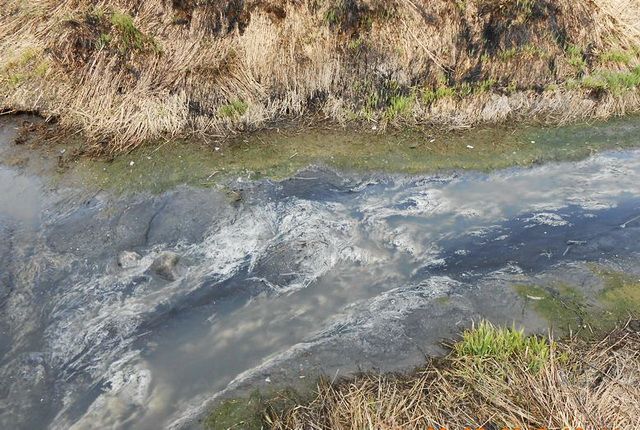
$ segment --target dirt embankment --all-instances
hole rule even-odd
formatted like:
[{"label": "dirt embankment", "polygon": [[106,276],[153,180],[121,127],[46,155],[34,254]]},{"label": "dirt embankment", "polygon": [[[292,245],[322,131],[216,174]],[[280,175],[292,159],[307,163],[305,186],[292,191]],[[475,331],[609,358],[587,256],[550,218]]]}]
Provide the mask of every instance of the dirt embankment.
[{"label": "dirt embankment", "polygon": [[34,1],[4,0],[0,17],[0,108],[6,111],[26,110],[57,118],[63,127],[83,132],[94,151],[115,153],[159,137],[195,134],[216,137],[261,127],[274,121],[304,117],[325,118],[344,124],[357,123],[380,129],[403,124],[454,127],[521,119],[558,123],[585,118],[602,118],[639,109],[640,97],[636,88],[640,83],[640,0],[101,0]]}]

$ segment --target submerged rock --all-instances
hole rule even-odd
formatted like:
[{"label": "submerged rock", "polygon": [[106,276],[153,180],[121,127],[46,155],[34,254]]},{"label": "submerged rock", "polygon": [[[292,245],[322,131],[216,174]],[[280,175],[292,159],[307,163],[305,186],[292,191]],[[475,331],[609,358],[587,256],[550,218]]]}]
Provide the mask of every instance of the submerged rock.
[{"label": "submerged rock", "polygon": [[175,281],[178,276],[177,266],[180,259],[180,255],[170,251],[166,251],[162,253],[155,259],[150,267],[150,270],[162,278],[169,281]]},{"label": "submerged rock", "polygon": [[131,251],[124,251],[119,254],[118,259],[118,266],[124,269],[132,268],[138,265],[141,257],[138,253]]}]

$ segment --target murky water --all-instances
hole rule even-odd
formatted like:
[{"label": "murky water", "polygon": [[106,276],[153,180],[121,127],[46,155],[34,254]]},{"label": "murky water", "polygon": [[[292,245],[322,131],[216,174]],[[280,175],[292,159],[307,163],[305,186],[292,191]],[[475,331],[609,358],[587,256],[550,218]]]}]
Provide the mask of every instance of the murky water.
[{"label": "murky water", "polygon": [[[419,363],[424,354],[441,353],[440,342],[473,319],[484,317],[497,321],[524,324],[531,330],[545,330],[550,322],[533,310],[513,286],[561,281],[577,284],[594,307],[600,282],[586,263],[593,262],[632,271],[640,252],[640,150],[600,153],[583,161],[548,164],[527,169],[510,169],[484,174],[470,172],[419,176],[341,172],[327,168],[308,168],[289,180],[230,181],[231,192],[181,186],[160,194],[141,193],[119,196],[78,186],[55,186],[22,167],[0,167],[0,424],[0,428],[49,429],[145,429],[198,427],[197,418],[216,399],[251,387],[306,383],[319,373],[344,374],[358,368],[400,369]],[[168,250],[181,257],[169,276],[154,269],[151,263]],[[122,251],[138,252],[140,258],[117,263]],[[0,134],[0,149],[11,143],[7,124]]]}]

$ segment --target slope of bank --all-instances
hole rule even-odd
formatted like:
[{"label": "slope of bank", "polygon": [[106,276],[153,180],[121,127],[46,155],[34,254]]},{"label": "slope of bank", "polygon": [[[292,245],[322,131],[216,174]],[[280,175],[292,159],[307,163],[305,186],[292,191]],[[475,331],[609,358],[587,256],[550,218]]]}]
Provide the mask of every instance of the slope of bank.
[{"label": "slope of bank", "polygon": [[562,123],[576,119],[603,118],[636,110],[640,107],[639,29],[640,5],[637,0],[417,0],[308,0],[192,1],[188,0],[24,1],[6,0],[0,18],[0,108],[6,111],[32,111],[57,119],[65,129],[83,132],[93,150],[111,153],[126,150],[148,140],[187,135],[215,138],[264,127],[276,121],[296,119],[322,119],[380,129],[389,126],[411,125],[457,127],[516,120]]},{"label": "slope of bank", "polygon": [[573,339],[557,342],[538,337],[527,337],[519,330],[498,328],[485,321],[465,333],[446,358],[430,361],[422,367],[408,374],[363,374],[337,381],[321,380],[314,394],[304,397],[289,389],[265,397],[255,392],[249,399],[226,401],[211,413],[205,422],[205,428],[213,430],[233,428],[256,429],[370,429],[485,428],[558,429],[601,428],[631,429],[640,427],[640,375],[637,370],[640,363],[640,324],[633,320],[598,341],[583,341]]}]

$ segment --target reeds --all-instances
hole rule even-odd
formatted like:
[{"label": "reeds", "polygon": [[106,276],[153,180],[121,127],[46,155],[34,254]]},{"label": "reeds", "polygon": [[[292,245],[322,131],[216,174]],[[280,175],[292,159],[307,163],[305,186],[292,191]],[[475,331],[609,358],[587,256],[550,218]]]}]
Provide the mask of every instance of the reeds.
[{"label": "reeds", "polygon": [[[3,0],[0,9],[0,110],[33,111],[57,119],[64,128],[82,131],[91,150],[110,153],[128,150],[145,141],[180,136],[219,136],[259,128],[276,121],[316,117],[342,123],[378,125],[378,129],[404,125],[466,127],[481,123],[527,120],[558,123],[588,118],[604,118],[637,110],[640,104],[634,79],[625,79],[640,63],[640,3],[636,0],[511,0],[404,0],[250,1],[86,0]],[[595,85],[603,75],[619,77],[615,91]]]}]

